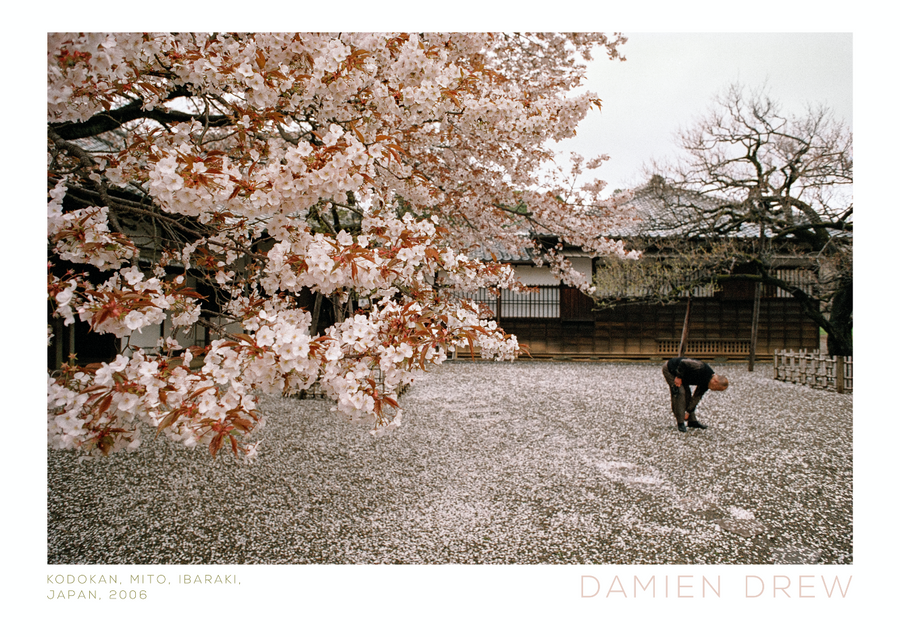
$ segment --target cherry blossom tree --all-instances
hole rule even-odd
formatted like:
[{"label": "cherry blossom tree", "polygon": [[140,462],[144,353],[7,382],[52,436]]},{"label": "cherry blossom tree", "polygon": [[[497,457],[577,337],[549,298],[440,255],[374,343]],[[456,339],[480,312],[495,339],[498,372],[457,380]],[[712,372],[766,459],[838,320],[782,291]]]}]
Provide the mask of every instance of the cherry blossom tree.
[{"label": "cherry blossom tree", "polygon": [[[529,248],[567,283],[590,288],[554,249],[534,240],[549,235],[594,255],[625,254],[622,245],[604,238],[619,220],[625,197],[603,198],[603,182],[580,183],[582,172],[603,162],[576,157],[566,173],[555,164],[552,143],[572,136],[589,109],[601,105],[596,94],[575,92],[584,76],[584,64],[598,49],[617,59],[624,37],[598,34],[231,34],[53,33],[48,36],[48,295],[53,315],[68,324],[85,321],[95,333],[115,335],[121,345],[116,359],[87,367],[74,361],[48,375],[49,440],[53,446],[99,455],[140,445],[143,430],[218,452],[223,446],[245,459],[255,456],[254,432],[264,421],[257,404],[259,393],[293,394],[319,382],[341,412],[378,432],[400,424],[399,391],[416,373],[444,361],[448,353],[462,347],[488,358],[511,359],[519,345],[463,294],[478,288],[518,288],[511,268],[468,258],[474,248],[494,245],[513,252]],[[179,335],[200,325],[216,338],[206,347],[185,345]],[[134,346],[136,335],[170,326],[153,348]],[[318,309],[323,298],[334,305],[331,324],[321,330]]]}]

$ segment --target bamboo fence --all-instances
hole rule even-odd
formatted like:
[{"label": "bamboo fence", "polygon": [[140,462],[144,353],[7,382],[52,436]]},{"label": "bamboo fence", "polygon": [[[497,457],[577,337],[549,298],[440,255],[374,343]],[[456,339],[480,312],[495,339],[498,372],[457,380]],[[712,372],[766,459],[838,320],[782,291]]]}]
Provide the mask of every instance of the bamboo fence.
[{"label": "bamboo fence", "polygon": [[851,393],[853,386],[853,364],[852,357],[830,357],[817,350],[808,351],[776,350],[773,358],[774,378],[782,381],[805,385],[810,387],[843,393]]}]

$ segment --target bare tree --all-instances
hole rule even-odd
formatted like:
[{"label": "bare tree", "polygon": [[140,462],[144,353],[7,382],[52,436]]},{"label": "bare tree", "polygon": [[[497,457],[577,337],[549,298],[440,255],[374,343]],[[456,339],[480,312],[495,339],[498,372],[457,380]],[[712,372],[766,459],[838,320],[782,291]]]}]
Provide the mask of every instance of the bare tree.
[{"label": "bare tree", "polygon": [[800,301],[805,312],[826,332],[831,355],[852,355],[852,133],[826,107],[810,107],[801,115],[784,114],[779,104],[766,95],[734,85],[722,93],[709,113],[678,135],[683,156],[670,164],[652,166],[655,175],[647,186],[637,192],[636,205],[644,213],[631,241],[649,253],[667,256],[663,259],[649,259],[631,285],[640,287],[644,295],[668,301],[697,286],[732,279],[744,279],[779,288]]}]

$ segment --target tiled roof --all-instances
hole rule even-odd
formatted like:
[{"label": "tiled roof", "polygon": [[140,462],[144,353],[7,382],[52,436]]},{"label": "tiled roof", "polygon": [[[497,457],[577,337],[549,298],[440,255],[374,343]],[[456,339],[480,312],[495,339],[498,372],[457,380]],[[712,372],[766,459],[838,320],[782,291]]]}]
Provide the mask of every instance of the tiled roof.
[{"label": "tiled roof", "polygon": [[[501,263],[522,264],[533,264],[537,253],[534,249],[526,248],[518,252],[511,252],[500,246],[484,244],[478,248],[467,253],[468,258],[483,261],[496,261]],[[555,252],[559,255],[568,258],[574,258],[587,256],[580,248],[566,247]]]},{"label": "tiled roof", "polygon": [[[760,225],[750,221],[741,221],[741,203],[694,191],[682,190],[666,185],[660,177],[654,177],[644,186],[634,191],[634,196],[630,203],[633,209],[634,222],[625,225],[616,235],[619,239],[637,236],[654,237],[690,236],[697,238],[707,237],[756,238],[760,236]],[[768,227],[764,227],[765,237],[772,237],[776,234]],[[832,236],[848,235],[842,231],[828,230]]]},{"label": "tiled roof", "polygon": [[[695,236],[721,236],[721,222],[733,220],[733,216],[724,217],[717,214],[718,210],[729,209],[733,210],[740,205],[717,197],[691,191],[678,189],[668,186],[658,177],[654,177],[648,184],[636,190],[630,203],[635,218],[633,222],[624,226],[617,235],[623,237],[627,237],[639,235],[653,237],[664,237],[688,234]],[[758,237],[760,229],[757,223],[744,223],[736,230],[728,233],[733,237]],[[689,217],[678,213],[685,210],[697,211]]]}]

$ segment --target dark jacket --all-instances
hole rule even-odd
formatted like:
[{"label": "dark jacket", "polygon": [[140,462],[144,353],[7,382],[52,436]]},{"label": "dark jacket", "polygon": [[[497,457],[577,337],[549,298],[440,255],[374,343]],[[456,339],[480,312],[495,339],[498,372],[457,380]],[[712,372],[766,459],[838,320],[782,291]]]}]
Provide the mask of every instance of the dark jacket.
[{"label": "dark jacket", "polygon": [[676,378],[681,378],[684,386],[690,385],[696,387],[687,407],[687,411],[691,412],[695,409],[701,398],[709,388],[709,383],[715,373],[713,369],[707,364],[697,360],[688,358],[671,358],[667,363],[667,370]]}]

